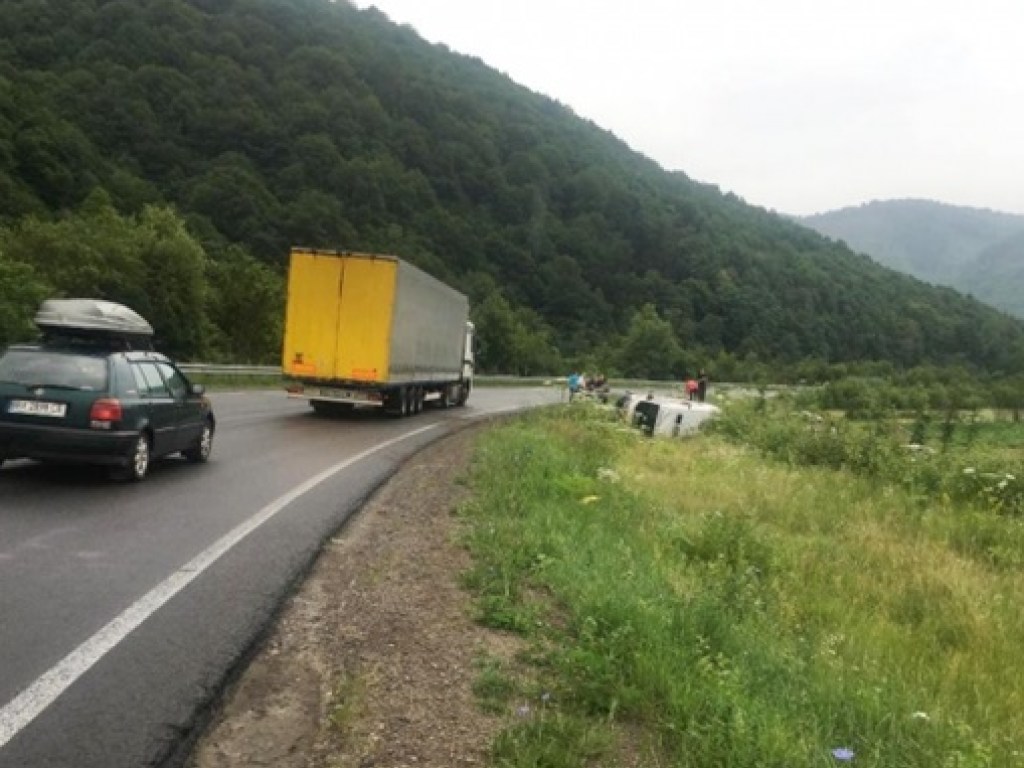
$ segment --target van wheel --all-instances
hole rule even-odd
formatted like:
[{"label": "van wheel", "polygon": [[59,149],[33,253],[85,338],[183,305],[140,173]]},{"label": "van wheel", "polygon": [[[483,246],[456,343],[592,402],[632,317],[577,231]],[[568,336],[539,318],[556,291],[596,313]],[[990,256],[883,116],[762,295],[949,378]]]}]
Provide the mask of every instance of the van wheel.
[{"label": "van wheel", "polygon": [[125,465],[115,468],[110,475],[116,480],[134,482],[140,481],[146,477],[151,461],[151,448],[148,436],[143,433],[138,436],[128,457],[128,461]]}]

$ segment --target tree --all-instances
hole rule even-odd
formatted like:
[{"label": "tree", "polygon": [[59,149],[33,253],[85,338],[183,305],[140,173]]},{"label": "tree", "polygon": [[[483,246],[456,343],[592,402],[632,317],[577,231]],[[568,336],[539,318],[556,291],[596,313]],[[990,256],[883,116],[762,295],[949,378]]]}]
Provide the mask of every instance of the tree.
[{"label": "tree", "polygon": [[245,244],[269,257],[274,256],[283,259],[288,245],[281,236],[282,206],[267,186],[264,179],[248,158],[239,153],[231,152],[221,156],[202,173],[190,181],[185,198],[187,208],[203,213],[231,242]]},{"label": "tree", "polygon": [[[121,216],[112,208],[108,195],[97,189],[76,213],[58,221],[27,219],[0,234],[0,250],[6,261],[6,280],[25,279],[25,288],[11,289],[12,302],[6,306],[21,309],[23,321],[31,316],[25,305],[36,303],[41,293],[57,296],[100,298],[126,304],[147,318],[154,328],[162,349],[177,357],[190,357],[203,353],[210,330],[206,316],[204,274],[207,256],[196,240],[189,235],[182,220],[171,209],[148,207],[139,217]],[[16,320],[11,321],[12,327],[19,327]]]},{"label": "tree", "polygon": [[51,290],[34,272],[30,266],[12,260],[5,256],[2,246],[4,233],[0,233],[0,349],[13,342],[29,340],[37,334],[31,320],[34,312]]},{"label": "tree", "polygon": [[281,349],[284,308],[284,282],[281,276],[240,248],[234,246],[210,264],[208,275],[210,288],[208,296],[209,315],[217,331],[213,344],[218,359],[244,363],[269,363],[279,359]]},{"label": "tree", "polygon": [[97,180],[96,173],[102,164],[88,138],[75,126],[63,120],[53,120],[42,125],[28,127],[18,132],[14,141],[18,173],[45,203],[52,208],[70,208],[80,202]]},{"label": "tree", "polygon": [[525,375],[556,372],[561,365],[560,356],[551,341],[551,330],[534,311],[526,309],[513,309],[509,303],[500,293],[493,292],[473,309],[471,316],[475,324],[478,349],[478,366],[485,371]]},{"label": "tree", "polygon": [[638,378],[665,379],[677,378],[682,374],[681,367],[684,355],[670,323],[659,315],[653,304],[645,304],[634,314],[628,330],[622,340],[619,352],[619,367],[625,376]]},{"label": "tree", "polygon": [[[146,207],[138,223],[138,256],[145,269],[144,286],[146,315],[153,326],[161,349],[174,357],[193,360],[205,353],[210,332],[206,311],[205,252],[186,230],[183,221],[169,208]],[[257,313],[251,311],[248,316],[255,322]]]},{"label": "tree", "polygon": [[95,190],[77,213],[56,222],[34,217],[23,219],[7,233],[4,244],[7,255],[13,260],[31,266],[36,275],[56,293],[65,296],[104,298],[136,306],[144,299],[143,284],[143,267],[139,258],[130,222],[119,216],[110,204],[109,197],[101,190]]}]

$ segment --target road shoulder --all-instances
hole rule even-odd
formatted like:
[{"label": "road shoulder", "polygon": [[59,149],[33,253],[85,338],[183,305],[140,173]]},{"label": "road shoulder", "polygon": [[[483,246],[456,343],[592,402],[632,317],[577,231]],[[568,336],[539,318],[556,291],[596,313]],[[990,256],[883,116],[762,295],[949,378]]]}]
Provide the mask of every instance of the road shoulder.
[{"label": "road shoulder", "polygon": [[460,481],[469,465],[474,438],[483,427],[473,427],[443,439],[410,460],[325,547],[304,584],[288,602],[260,650],[229,691],[187,764],[191,768],[235,768],[258,765],[292,768],[315,766],[451,766],[483,764],[503,718],[482,713],[473,697],[474,662],[484,657],[509,657],[516,642],[472,622],[470,596],[458,586],[459,575],[469,566],[469,555],[455,542],[458,521],[452,512],[468,493]]}]

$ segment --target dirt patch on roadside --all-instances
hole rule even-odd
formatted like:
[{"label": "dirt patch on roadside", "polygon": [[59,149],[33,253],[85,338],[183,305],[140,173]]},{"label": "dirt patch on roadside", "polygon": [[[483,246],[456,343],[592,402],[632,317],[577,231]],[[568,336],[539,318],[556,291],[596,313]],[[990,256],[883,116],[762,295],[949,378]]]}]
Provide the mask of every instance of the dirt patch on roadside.
[{"label": "dirt patch on roadside", "polygon": [[411,460],[324,549],[303,587],[290,600],[260,652],[235,684],[187,764],[191,768],[237,768],[255,766],[282,768],[351,768],[415,766],[469,766],[486,764],[489,747],[504,719],[481,712],[471,689],[477,672],[474,662],[484,656],[508,658],[518,645],[514,639],[477,626],[471,619],[470,597],[458,586],[458,576],[470,565],[468,554],[453,541],[458,523],[452,513],[467,493],[457,481],[467,468],[480,426],[447,437]]}]

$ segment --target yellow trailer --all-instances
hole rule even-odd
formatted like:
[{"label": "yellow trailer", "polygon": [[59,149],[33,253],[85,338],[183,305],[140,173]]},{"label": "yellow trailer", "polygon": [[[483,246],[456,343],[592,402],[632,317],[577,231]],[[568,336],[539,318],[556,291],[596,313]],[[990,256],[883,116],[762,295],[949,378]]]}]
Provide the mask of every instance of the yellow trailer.
[{"label": "yellow trailer", "polygon": [[472,388],[473,364],[472,325],[468,320],[468,300],[464,295],[396,256],[295,248],[290,255],[282,364],[291,397],[307,399],[318,412],[334,412],[362,405],[381,407],[397,416],[417,413],[427,402],[444,407],[464,404]]}]

